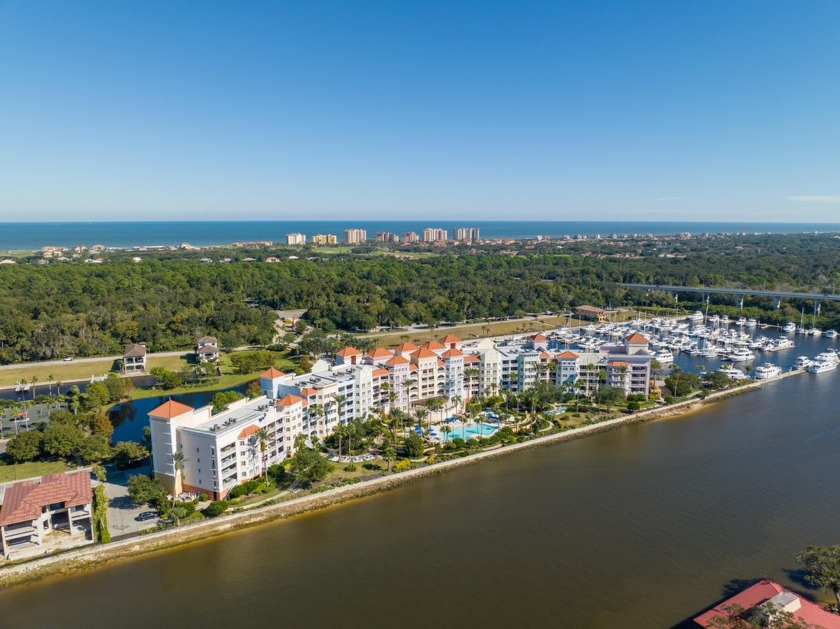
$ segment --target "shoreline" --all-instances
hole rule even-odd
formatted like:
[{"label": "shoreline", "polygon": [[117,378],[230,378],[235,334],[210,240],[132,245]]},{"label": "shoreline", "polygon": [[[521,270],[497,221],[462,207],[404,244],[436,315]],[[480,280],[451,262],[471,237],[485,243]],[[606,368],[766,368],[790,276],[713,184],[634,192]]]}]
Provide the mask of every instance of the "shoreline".
[{"label": "shoreline", "polygon": [[710,394],[702,398],[696,397],[667,406],[655,408],[581,427],[532,439],[522,443],[498,447],[460,458],[336,488],[329,491],[257,507],[178,527],[101,545],[97,544],[0,568],[0,586],[7,587],[21,585],[60,574],[67,575],[169,549],[236,531],[293,517],[395,489],[441,472],[494,459],[538,447],[547,447],[636,424],[685,414],[746,392],[758,390],[766,384],[804,373],[803,371],[789,371],[769,380],[759,381],[740,387]]}]

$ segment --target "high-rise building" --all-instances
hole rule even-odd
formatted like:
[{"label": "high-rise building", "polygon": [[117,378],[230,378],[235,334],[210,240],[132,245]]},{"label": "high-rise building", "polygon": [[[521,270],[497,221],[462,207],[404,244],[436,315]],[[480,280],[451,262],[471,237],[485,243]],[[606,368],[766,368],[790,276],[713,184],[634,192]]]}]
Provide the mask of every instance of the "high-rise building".
[{"label": "high-rise building", "polygon": [[438,228],[427,228],[423,230],[423,236],[422,238],[424,242],[440,242],[448,240],[448,234],[447,230]]},{"label": "high-rise building", "polygon": [[394,243],[399,242],[399,237],[397,234],[389,232],[375,232],[375,242]]},{"label": "high-rise building", "polygon": [[337,244],[337,236],[333,234],[318,234],[312,237],[313,244],[318,245],[333,245]]},{"label": "high-rise building", "polygon": [[349,229],[344,231],[344,240],[345,244],[356,244],[363,243],[367,241],[367,235],[365,230],[361,229]]},{"label": "high-rise building", "polygon": [[402,243],[413,243],[418,242],[419,238],[418,234],[415,232],[404,232],[401,237]]},{"label": "high-rise building", "polygon": [[306,235],[301,233],[291,233],[286,235],[286,245],[301,245],[306,244]]},{"label": "high-rise building", "polygon": [[457,228],[455,238],[456,240],[465,242],[470,243],[480,241],[479,228]]}]

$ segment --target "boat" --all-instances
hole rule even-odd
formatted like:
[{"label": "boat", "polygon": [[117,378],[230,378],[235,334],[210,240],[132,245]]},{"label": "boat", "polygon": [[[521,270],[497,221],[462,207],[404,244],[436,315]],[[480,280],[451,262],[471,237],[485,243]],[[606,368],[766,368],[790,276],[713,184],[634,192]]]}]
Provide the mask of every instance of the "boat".
[{"label": "boat", "polygon": [[742,327],[746,325],[747,321],[746,317],[741,317],[737,319],[736,324],[737,326],[741,326]]},{"label": "boat", "polygon": [[838,332],[832,329],[828,330],[824,334],[826,338],[833,339],[837,337],[838,336]]},{"label": "boat", "polygon": [[815,360],[807,369],[808,373],[817,374],[837,369],[838,363],[836,360]]},{"label": "boat", "polygon": [[728,367],[724,367],[718,370],[721,373],[723,373],[730,377],[731,379],[736,381],[741,380],[748,379],[748,376],[742,371],[733,367],[729,366]]},{"label": "boat", "polygon": [[728,315],[725,315],[725,314],[720,317],[720,324],[723,325],[728,325],[729,323],[729,319]]},{"label": "boat", "polygon": [[701,311],[695,311],[694,313],[688,316],[688,320],[692,323],[701,323],[705,317]]},{"label": "boat", "polygon": [[796,324],[793,322],[788,322],[782,328],[783,332],[788,333],[792,333],[796,331]]},{"label": "boat", "polygon": [[808,328],[807,334],[817,337],[822,335],[822,330],[821,330],[817,328],[813,327],[809,329]]},{"label": "boat", "polygon": [[664,349],[663,350],[657,351],[654,355],[654,359],[661,363],[669,363],[674,361],[674,357],[670,350]]},{"label": "boat", "polygon": [[728,355],[728,359],[733,362],[737,362],[748,361],[755,359],[755,356],[752,352],[745,348],[740,348],[735,350]]},{"label": "boat", "polygon": [[796,360],[794,365],[794,369],[800,370],[804,370],[811,366],[813,361],[805,356],[799,356]]},{"label": "boat", "polygon": [[768,379],[777,376],[781,374],[781,369],[777,365],[770,363],[766,363],[762,365],[755,368],[754,373],[756,379]]},{"label": "boat", "polygon": [[715,314],[708,318],[708,322],[711,324],[716,325],[720,322],[720,320],[719,316]]},{"label": "boat", "polygon": [[752,318],[750,318],[746,320],[746,326],[749,327],[756,327],[758,323],[756,319]]}]

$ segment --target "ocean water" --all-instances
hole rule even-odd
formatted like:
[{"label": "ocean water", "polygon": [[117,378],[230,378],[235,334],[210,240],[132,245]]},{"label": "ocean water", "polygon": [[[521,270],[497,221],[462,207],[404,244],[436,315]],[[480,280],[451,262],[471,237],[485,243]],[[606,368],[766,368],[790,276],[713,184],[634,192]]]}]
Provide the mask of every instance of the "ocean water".
[{"label": "ocean water", "polygon": [[447,229],[452,238],[457,227],[479,227],[482,238],[530,238],[539,235],[558,237],[579,235],[642,234],[666,235],[687,232],[692,234],[713,233],[791,233],[840,231],[840,224],[792,223],[708,222],[536,221],[362,221],[344,220],[340,221],[194,221],[114,222],[0,222],[0,251],[33,250],[47,245],[71,247],[79,244],[90,246],[96,244],[119,248],[161,245],[177,245],[185,242],[195,245],[222,245],[240,241],[262,241],[285,242],[285,234],[297,232],[306,234],[308,238],[320,233],[335,233],[341,241],[345,229],[358,228],[366,230],[370,240],[377,231],[400,233],[410,231],[421,233],[427,226]]}]

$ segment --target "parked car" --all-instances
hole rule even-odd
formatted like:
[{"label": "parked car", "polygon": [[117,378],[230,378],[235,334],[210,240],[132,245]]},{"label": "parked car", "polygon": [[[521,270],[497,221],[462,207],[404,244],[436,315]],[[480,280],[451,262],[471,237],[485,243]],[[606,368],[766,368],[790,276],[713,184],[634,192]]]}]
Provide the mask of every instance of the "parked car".
[{"label": "parked car", "polygon": [[74,357],[70,356],[69,356],[62,359],[66,362],[70,362],[74,360]]},{"label": "parked car", "polygon": [[137,521],[145,521],[157,518],[158,514],[153,511],[146,511],[140,513],[136,518]]}]

